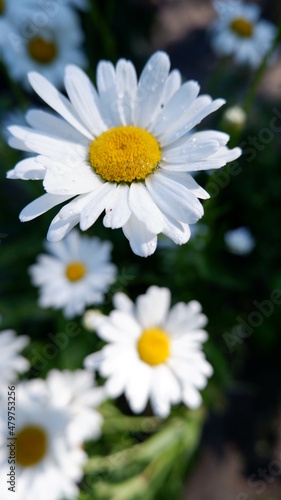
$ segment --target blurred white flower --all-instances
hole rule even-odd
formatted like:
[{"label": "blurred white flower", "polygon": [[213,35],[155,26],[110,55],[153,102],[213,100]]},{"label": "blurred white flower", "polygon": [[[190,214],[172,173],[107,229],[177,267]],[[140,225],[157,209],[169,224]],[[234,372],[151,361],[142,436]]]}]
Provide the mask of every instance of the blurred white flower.
[{"label": "blurred white flower", "polygon": [[222,118],[226,125],[231,127],[234,128],[239,129],[243,128],[244,124],[246,123],[247,117],[246,113],[243,109],[243,108],[237,105],[229,108],[227,108],[222,117]]},{"label": "blurred white flower", "polygon": [[110,313],[109,317],[101,316],[96,318],[96,328],[98,336],[109,344],[100,351],[87,356],[84,362],[87,369],[98,369],[102,377],[108,378],[104,388],[109,397],[115,398],[124,393],[133,412],[140,413],[145,409],[149,399],[154,413],[163,418],[168,416],[170,412],[170,405],[182,402],[190,408],[197,408],[201,403],[201,396],[198,389],[204,389],[208,378],[213,372],[211,365],[207,362],[202,351],[202,343],[207,340],[207,332],[201,328],[208,322],[206,316],[201,313],[201,305],[196,301],[192,301],[187,304],[183,303],[178,303],[170,309],[170,289],[153,286],[147,290],[146,294],[139,296],[136,301],[136,306],[124,293],[119,293],[114,296],[114,304],[117,309]]},{"label": "blurred white flower", "polygon": [[[203,214],[203,208],[198,198],[205,199],[209,197],[208,193],[198,185],[189,172],[220,167],[242,155],[240,148],[229,150],[226,146],[230,136],[213,130],[191,133],[192,129],[206,117],[224,104],[224,99],[212,100],[210,96],[203,95],[198,98],[199,86],[194,80],[181,85],[180,73],[174,69],[169,75],[170,61],[165,52],[156,52],[148,61],[138,82],[134,65],[129,61],[120,58],[115,69],[111,62],[101,61],[97,70],[97,91],[83,71],[72,65],[66,67],[65,84],[70,101],[61,94],[45,79],[37,73],[28,74],[30,81],[35,91],[67,121],[52,117],[49,113],[35,111],[28,113],[26,118],[31,128],[10,127],[19,148],[28,148],[40,155],[24,162],[25,178],[42,179],[47,193],[27,206],[20,215],[22,221],[31,220],[55,206],[77,197],[62,208],[51,224],[47,238],[52,241],[61,240],[79,221],[81,230],[86,230],[93,225],[105,209],[104,225],[113,229],[122,228],[134,252],[141,256],[151,255],[157,247],[157,235],[162,232],[178,244],[186,243],[190,236],[189,224],[196,223]],[[7,175],[17,175],[18,166]]]},{"label": "blurred white flower", "polygon": [[16,381],[18,374],[24,372],[28,370],[30,366],[28,360],[19,354],[21,350],[29,344],[29,337],[25,336],[16,336],[16,333],[12,330],[5,330],[0,333],[0,386],[2,386]]},{"label": "blurred white flower", "polygon": [[98,439],[101,434],[101,428],[103,420],[101,415],[96,409],[105,399],[104,389],[100,387],[95,386],[95,381],[92,373],[85,370],[76,370],[72,372],[67,370],[61,371],[54,369],[47,374],[46,383],[52,395],[52,399],[55,406],[68,409],[71,415],[71,420],[68,426],[68,439],[71,444],[78,444],[90,439]]},{"label": "blurred white flower", "polygon": [[89,309],[84,313],[82,321],[84,328],[90,331],[94,331],[95,327],[95,321],[97,317],[98,316],[102,314],[100,310],[96,309]]},{"label": "blurred white flower", "polygon": [[110,242],[81,235],[74,229],[63,241],[55,243],[47,242],[45,246],[51,255],[43,254],[39,255],[37,263],[31,266],[29,270],[33,285],[40,287],[39,305],[43,308],[52,307],[56,309],[63,309],[65,317],[70,318],[82,314],[87,306],[95,304],[101,304],[109,287],[115,280],[117,269],[110,261],[110,257],[112,246]]},{"label": "blurred white flower", "polygon": [[241,227],[236,229],[226,232],[224,237],[226,245],[231,252],[238,255],[246,255],[252,251],[255,246],[255,240],[252,235],[250,231],[247,227]]},{"label": "blurred white flower", "polygon": [[[12,436],[16,441],[16,500],[65,500],[77,498],[79,491],[77,484],[83,477],[83,467],[87,459],[87,455],[81,448],[82,442],[75,446],[69,442],[69,427],[72,423],[73,413],[71,405],[66,405],[59,408],[45,381],[38,379],[19,383],[16,388],[16,415],[14,436]],[[0,410],[0,476],[6,479],[1,482],[0,491],[1,500],[10,500],[12,493],[8,491],[7,474],[11,470],[8,461],[12,449],[7,444],[7,407]],[[9,440],[8,444],[13,444],[14,440]],[[75,435],[72,439],[75,443]]]},{"label": "blurred white flower", "polygon": [[216,0],[213,4],[219,16],[211,28],[211,44],[214,50],[218,55],[223,56],[233,55],[236,62],[240,64],[247,64],[254,68],[260,65],[261,61],[272,45],[276,32],[276,27],[268,21],[260,19],[260,7],[256,4],[246,4],[237,0],[233,3]]},{"label": "blurred white flower", "polygon": [[18,81],[29,90],[31,90],[26,73],[32,71],[38,71],[56,85],[60,87],[63,83],[64,69],[66,64],[73,63],[85,66],[87,61],[84,53],[81,47],[84,39],[83,33],[78,15],[74,10],[59,3],[42,0],[20,0],[20,2],[13,0],[2,0],[7,10],[6,16],[4,11],[2,22],[4,26],[0,41],[2,49],[2,57],[12,78]]}]

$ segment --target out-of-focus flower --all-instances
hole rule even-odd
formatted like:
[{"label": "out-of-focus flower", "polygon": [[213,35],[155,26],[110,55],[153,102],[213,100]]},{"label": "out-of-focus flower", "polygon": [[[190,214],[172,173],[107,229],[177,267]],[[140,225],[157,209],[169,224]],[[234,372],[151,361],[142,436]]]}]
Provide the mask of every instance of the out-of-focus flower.
[{"label": "out-of-focus flower", "polygon": [[[16,445],[12,448],[14,441],[10,441],[7,447],[7,408],[2,408],[0,414],[0,476],[7,478],[8,465],[8,458],[12,452],[16,463],[16,500],[63,500],[76,498],[79,491],[76,483],[81,480],[83,475],[83,467],[87,459],[86,453],[82,450],[81,445],[74,445],[69,442],[69,428],[74,417],[71,405],[59,408],[45,381],[36,379],[31,381],[19,383],[16,388],[16,416],[14,438]],[[6,480],[1,482],[1,500],[9,500],[11,496]]]},{"label": "out-of-focus flower", "polygon": [[[113,229],[122,228],[134,252],[141,256],[151,255],[157,247],[157,234],[163,233],[179,244],[186,243],[190,236],[189,224],[196,223],[203,214],[203,207],[197,198],[209,198],[208,193],[198,185],[188,172],[220,167],[240,156],[240,148],[229,150],[226,146],[230,136],[216,131],[190,132],[202,119],[222,106],[225,100],[219,99],[213,100],[205,95],[198,97],[199,86],[194,80],[181,85],[180,73],[174,69],[169,75],[170,63],[168,55],[163,52],[156,52],[148,61],[138,81],[132,62],[122,59],[118,61],[116,68],[109,62],[101,61],[97,71],[97,91],[83,71],[73,65],[66,67],[65,84],[70,101],[61,95],[47,80],[37,73],[28,74],[31,84],[36,92],[65,119],[55,118],[46,112],[32,111],[27,114],[27,120],[31,128],[9,127],[17,142],[17,148],[27,148],[40,155],[24,163],[25,178],[42,179],[47,193],[27,206],[20,215],[22,221],[31,220],[57,205],[77,196],[74,200],[64,206],[52,222],[48,234],[48,240],[59,241],[79,222],[81,230],[88,230],[105,209],[104,225]],[[18,165],[9,175],[17,175]]]},{"label": "out-of-focus flower", "polygon": [[26,371],[29,369],[29,362],[24,357],[19,354],[22,349],[27,346],[29,342],[29,338],[26,336],[16,336],[16,333],[12,330],[5,330],[0,333],[0,386],[3,386],[5,384],[14,382],[17,378],[17,375]]},{"label": "out-of-focus flower", "polygon": [[215,22],[211,28],[211,44],[215,52],[221,56],[228,56],[233,55],[236,62],[240,64],[247,64],[254,68],[258,66],[272,45],[276,32],[276,27],[268,21],[260,19],[260,7],[255,4],[245,4],[239,1],[229,2],[218,0],[213,2],[215,8],[219,17]]},{"label": "out-of-focus flower", "polygon": [[212,374],[212,367],[206,360],[202,351],[202,344],[207,338],[207,332],[201,328],[208,322],[206,316],[201,313],[201,305],[196,301],[192,301],[187,304],[179,303],[172,307],[170,311],[170,289],[153,286],[147,290],[146,294],[138,297],[135,306],[125,294],[119,293],[114,296],[114,303],[117,310],[112,311],[109,317],[101,316],[96,319],[96,328],[98,336],[110,344],[100,351],[87,356],[85,360],[85,366],[89,369],[98,369],[101,375],[108,378],[104,388],[109,397],[115,398],[124,393],[133,412],[138,413],[143,411],[150,400],[154,413],[161,417],[167,417],[170,411],[170,405],[182,402],[190,408],[197,408],[201,403],[201,396],[198,389],[204,388],[207,382],[207,378]]},{"label": "out-of-focus flower", "polygon": [[241,227],[234,230],[228,231],[226,232],[224,237],[226,245],[231,252],[238,255],[246,255],[252,251],[255,246],[255,240],[252,235],[250,231],[247,227]]},{"label": "out-of-focus flower", "polygon": [[[1,35],[2,57],[12,78],[18,81],[30,90],[27,73],[31,71],[38,71],[56,85],[60,87],[63,83],[64,69],[66,64],[73,63],[86,66],[86,57],[81,47],[84,37],[78,15],[73,9],[63,6],[61,3],[35,0],[22,0],[18,2],[11,1],[3,0],[7,9],[7,14],[2,21],[5,27],[4,34]],[[18,3],[21,4],[18,10]]]},{"label": "out-of-focus flower", "polygon": [[222,117],[222,123],[225,130],[230,133],[235,131],[239,131],[242,130],[246,122],[247,118],[246,112],[239,106],[232,106],[225,111]]},{"label": "out-of-focus flower", "polygon": [[101,415],[96,409],[105,399],[104,389],[96,386],[92,373],[85,370],[77,370],[72,372],[67,370],[61,371],[53,369],[49,372],[46,379],[46,383],[52,395],[54,405],[60,408],[67,409],[71,414],[71,420],[68,426],[68,439],[71,444],[78,444],[90,439],[98,439],[101,434],[101,427],[103,420]]},{"label": "out-of-focus flower", "polygon": [[82,320],[84,328],[85,328],[90,331],[94,331],[95,327],[95,321],[97,317],[98,316],[102,314],[100,310],[96,309],[89,309],[84,313],[83,318],[83,320]]},{"label": "out-of-focus flower", "polygon": [[29,269],[33,285],[40,287],[39,305],[44,308],[51,307],[58,309],[63,308],[64,315],[68,318],[82,314],[86,306],[103,303],[104,294],[115,280],[117,269],[110,261],[110,257],[112,246],[108,241],[103,242],[99,239],[80,235],[75,229],[63,241],[55,243],[47,242],[45,247],[51,255],[43,254],[38,256],[37,264],[32,265]]}]

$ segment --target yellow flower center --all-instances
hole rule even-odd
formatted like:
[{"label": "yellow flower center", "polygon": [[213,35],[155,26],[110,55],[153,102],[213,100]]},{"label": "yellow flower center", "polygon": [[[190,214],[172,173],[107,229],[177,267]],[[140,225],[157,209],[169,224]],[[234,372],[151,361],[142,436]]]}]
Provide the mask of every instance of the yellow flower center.
[{"label": "yellow flower center", "polygon": [[30,41],[28,47],[29,53],[33,60],[41,64],[48,64],[52,62],[56,58],[57,52],[57,47],[54,41],[48,41],[44,39],[39,36],[37,36]]},{"label": "yellow flower center", "polygon": [[81,279],[85,276],[87,270],[85,265],[80,262],[76,261],[71,263],[67,266],[65,273],[68,279],[73,282],[77,281]]},{"label": "yellow flower center", "polygon": [[231,22],[230,26],[233,31],[241,37],[250,38],[253,34],[253,27],[252,23],[251,23],[245,19],[241,18],[237,18]]},{"label": "yellow flower center", "polygon": [[91,165],[97,174],[98,174],[105,180],[109,182],[121,182],[130,183],[143,180],[156,169],[161,158],[161,150],[155,138],[147,131],[138,127],[130,126],[120,126],[111,129],[103,133],[92,142],[89,149],[89,156]]},{"label": "yellow flower center", "polygon": [[16,436],[16,463],[23,467],[29,467],[33,466],[37,464],[43,459],[46,454],[47,450],[47,436],[44,430],[39,427],[33,426],[27,426],[20,431]]},{"label": "yellow flower center", "polygon": [[3,13],[5,9],[5,4],[4,0],[0,0],[0,15],[3,14]]},{"label": "yellow flower center", "polygon": [[153,327],[143,331],[141,336],[139,339],[137,347],[140,358],[145,362],[153,366],[164,363],[170,355],[170,339],[168,334],[162,329],[157,327]]}]

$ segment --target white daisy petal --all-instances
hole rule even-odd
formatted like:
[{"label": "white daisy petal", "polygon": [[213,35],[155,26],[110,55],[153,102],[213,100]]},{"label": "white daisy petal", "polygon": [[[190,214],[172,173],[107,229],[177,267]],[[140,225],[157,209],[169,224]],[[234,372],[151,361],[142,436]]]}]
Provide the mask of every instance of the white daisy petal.
[{"label": "white daisy petal", "polygon": [[151,197],[145,186],[141,183],[134,183],[130,186],[129,195],[129,205],[132,211],[137,218],[139,220],[144,223],[148,230],[152,233],[160,233],[163,229],[164,225],[164,221],[163,216],[161,212]]},{"label": "white daisy petal", "polygon": [[143,412],[147,404],[150,392],[151,381],[153,377],[153,373],[151,368],[146,364],[141,362],[136,364],[127,383],[125,391],[125,395],[133,412],[137,414]]},{"label": "white daisy petal", "polygon": [[53,243],[53,242],[57,242],[64,238],[79,222],[79,215],[75,215],[67,219],[63,220],[57,215],[52,221],[49,228],[47,235],[48,242],[49,241]]},{"label": "white daisy petal", "polygon": [[202,217],[203,213],[203,208],[199,201],[191,192],[181,185],[169,179],[160,173],[158,173],[146,180],[146,185],[150,193],[152,198],[161,210],[166,214],[184,223],[192,224],[198,221],[198,219]]},{"label": "white daisy petal", "polygon": [[136,96],[136,102],[133,115],[134,124],[142,128],[146,128],[150,125],[151,118],[157,109],[161,101],[162,94],[169,71],[170,65],[170,61],[167,55],[163,52],[159,51],[154,54],[148,61],[141,74],[138,85]]},{"label": "white daisy petal", "polygon": [[107,126],[110,127],[121,125],[121,120],[118,107],[118,101],[116,85],[116,76],[115,69],[112,63],[103,61],[98,64],[97,71],[97,85],[102,107],[103,111],[103,115]]},{"label": "white daisy petal", "polygon": [[198,408],[201,404],[202,402],[202,398],[199,392],[194,387],[190,386],[186,386],[183,391],[183,401],[189,408],[194,409]]},{"label": "white daisy petal", "polygon": [[57,117],[50,113],[42,110],[36,109],[32,109],[26,113],[26,121],[32,128],[37,129],[48,134],[52,136],[58,137],[64,140],[68,141],[72,141],[78,144],[80,143],[88,144],[88,142],[84,135],[83,135],[62,119]]},{"label": "white daisy petal", "polygon": [[135,254],[141,256],[146,257],[154,253],[157,246],[157,236],[149,231],[143,223],[136,218],[133,213],[127,223],[123,226],[123,230],[124,234],[129,241],[132,249]]},{"label": "white daisy petal", "polygon": [[112,194],[106,206],[106,213],[103,220],[104,227],[111,227],[112,229],[116,229],[124,226],[129,219],[132,213],[129,204],[129,187],[125,185],[119,184]]},{"label": "white daisy petal", "polygon": [[47,193],[38,198],[32,202],[23,209],[20,214],[20,220],[23,222],[29,221],[41,215],[50,209],[70,199],[73,195],[69,196],[69,195],[64,196],[60,195],[51,194]]},{"label": "white daisy petal", "polygon": [[[185,135],[197,125],[208,115],[219,109],[222,105],[226,104],[224,99],[216,99],[215,101],[207,102],[211,99],[207,96],[200,96],[187,110],[187,111],[173,127],[169,130],[166,129],[159,137],[160,142],[164,146],[171,143]],[[184,116],[187,114],[189,116]]]},{"label": "white daisy petal", "polygon": [[12,330],[5,330],[0,333],[0,389],[4,387],[6,388],[6,384],[10,384],[16,380],[19,373],[23,373],[29,369],[29,362],[24,357],[19,354],[22,349],[28,345],[29,341],[29,337],[25,336],[16,336],[16,333]]},{"label": "white daisy petal", "polygon": [[103,121],[101,115],[99,98],[95,89],[91,82],[84,72],[74,65],[70,65],[66,67],[65,80],[65,86],[70,100],[77,111],[82,121],[93,135],[98,135],[106,130],[106,126]]},{"label": "white daisy petal", "polygon": [[166,105],[177,91],[180,87],[181,83],[181,75],[179,71],[177,70],[173,70],[169,75],[165,83],[162,95],[162,100],[161,104],[164,108]]},{"label": "white daisy petal", "polygon": [[104,184],[94,192],[92,195],[91,201],[88,204],[81,212],[80,225],[81,230],[87,230],[91,226],[92,226],[97,219],[103,211],[110,197],[113,193],[116,186],[113,187],[109,184]]},{"label": "white daisy petal", "polygon": [[113,300],[113,304],[116,309],[122,311],[126,313],[132,313],[134,305],[130,298],[125,294],[121,292],[118,292],[114,295]]},{"label": "white daisy petal", "polygon": [[137,88],[137,77],[135,69],[132,63],[121,58],[117,63],[116,68],[116,84],[118,103],[118,107],[122,124],[127,125],[132,124],[133,122],[132,112],[136,94]]},{"label": "white daisy petal", "polygon": [[173,123],[178,120],[181,115],[186,111],[196,98],[199,92],[200,88],[197,82],[193,81],[189,81],[180,87],[180,88],[170,99],[165,106],[162,111],[158,116],[150,130],[155,136],[159,137],[167,128],[167,123]]},{"label": "white daisy petal", "polygon": [[181,245],[186,243],[190,239],[191,233],[190,229],[188,224],[183,224],[179,222],[175,219],[167,215],[164,216],[165,221],[165,225],[162,233],[174,241],[177,244]]},{"label": "white daisy petal", "polygon": [[70,124],[83,135],[91,140],[92,137],[90,133],[83,125],[75,110],[69,101],[45,78],[41,75],[37,73],[31,72],[28,76],[31,85],[37,94],[51,107],[56,111]]},{"label": "white daisy petal", "polygon": [[29,158],[21,161],[17,164],[15,168],[7,173],[7,178],[16,178],[24,180],[37,180],[44,179],[45,174],[46,170],[43,166],[38,163],[38,159],[36,158]]},{"label": "white daisy petal", "polygon": [[171,299],[171,294],[169,288],[160,288],[153,286],[151,286],[144,295],[139,296],[136,302],[136,315],[139,322],[144,329],[149,327],[162,326],[165,324],[166,319]]}]

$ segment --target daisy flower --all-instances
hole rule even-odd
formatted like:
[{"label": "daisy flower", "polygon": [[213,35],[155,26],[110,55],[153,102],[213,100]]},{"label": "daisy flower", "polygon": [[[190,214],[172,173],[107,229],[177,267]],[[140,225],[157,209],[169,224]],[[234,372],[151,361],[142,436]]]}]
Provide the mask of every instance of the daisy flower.
[{"label": "daisy flower", "polygon": [[[0,418],[0,475],[4,478],[10,470],[8,463],[8,458],[13,455],[16,463],[16,486],[17,500],[64,500],[77,498],[79,490],[76,483],[82,479],[83,473],[83,467],[87,459],[86,453],[82,450],[81,446],[73,446],[68,439],[68,427],[72,421],[72,409],[66,405],[59,409],[45,381],[38,379],[18,384],[16,390],[16,422],[14,440],[8,440],[11,446],[7,446],[7,411],[1,411]],[[9,500],[11,496],[6,480],[2,482],[1,491],[1,500]],[[16,442],[15,452],[11,445]]]},{"label": "daisy flower", "polygon": [[211,28],[212,35],[211,40],[211,44],[215,52],[220,56],[226,56],[233,55],[236,62],[240,64],[247,64],[254,68],[260,65],[263,58],[272,45],[276,32],[276,27],[271,23],[260,18],[260,7],[255,4],[244,4],[239,1],[235,1],[235,6],[227,2],[215,1],[214,5],[219,17]]},{"label": "daisy flower", "polygon": [[15,332],[11,330],[6,330],[1,332],[0,333],[0,386],[2,386],[12,382],[16,380],[19,373],[23,373],[29,369],[29,363],[24,357],[19,354],[21,350],[29,344],[29,338],[26,336],[16,336]]},{"label": "daisy flower", "polygon": [[197,408],[201,403],[201,396],[198,390],[205,387],[208,378],[212,373],[212,366],[206,361],[201,345],[207,338],[207,332],[201,329],[207,323],[207,318],[201,312],[201,305],[196,301],[192,301],[187,304],[183,303],[178,303],[169,310],[171,297],[169,289],[151,286],[145,294],[138,297],[135,306],[125,294],[119,293],[114,296],[114,303],[116,310],[112,311],[109,317],[101,316],[96,318],[96,328],[98,336],[108,343],[102,350],[87,356],[84,362],[87,369],[98,369],[102,377],[108,378],[105,385],[105,392],[110,398],[115,398],[124,393],[133,412],[140,413],[145,409],[149,399],[154,413],[161,417],[167,417],[170,412],[170,405],[182,402],[190,408]]},{"label": "daisy flower", "polygon": [[85,370],[77,370],[72,372],[67,370],[61,371],[54,369],[47,374],[46,383],[53,397],[54,404],[60,408],[68,408],[71,412],[71,421],[68,427],[68,438],[72,445],[83,442],[89,439],[98,439],[101,434],[101,428],[103,420],[101,414],[95,409],[105,400],[104,388],[95,386],[95,382],[92,373]]},{"label": "daisy flower", "polygon": [[[7,16],[8,20],[13,17],[13,23],[9,23],[9,28],[2,37],[3,41],[2,46],[2,56],[12,78],[17,80],[30,90],[30,86],[26,74],[31,71],[38,71],[57,86],[62,86],[65,64],[72,63],[86,66],[86,58],[81,48],[84,38],[78,15],[71,9],[55,2],[50,10],[50,2],[35,0],[21,0],[21,6],[18,10],[18,0],[16,4],[12,1]],[[0,0],[8,6],[11,0]]]},{"label": "daisy flower", "polygon": [[250,253],[254,249],[255,245],[255,240],[252,235],[250,230],[246,227],[239,227],[239,228],[232,230],[226,232],[224,236],[225,242],[230,252],[231,252],[237,255],[246,255]]},{"label": "daisy flower", "polygon": [[212,100],[210,96],[203,95],[198,98],[199,86],[194,80],[181,85],[180,73],[174,69],[169,75],[170,63],[168,55],[163,52],[156,52],[147,62],[138,82],[134,66],[130,61],[120,59],[115,67],[109,62],[101,61],[97,70],[97,91],[83,71],[72,65],[66,67],[65,84],[69,99],[60,94],[44,77],[36,73],[29,74],[30,83],[41,98],[61,115],[62,119],[42,111],[31,111],[25,116],[30,127],[10,127],[10,131],[14,137],[10,145],[17,148],[36,152],[38,156],[20,163],[8,175],[28,179],[43,179],[43,185],[47,193],[27,206],[20,215],[22,221],[31,220],[55,206],[74,198],[62,208],[52,222],[47,237],[51,241],[59,241],[79,222],[81,230],[88,230],[105,209],[104,225],[113,229],[121,228],[129,241],[133,252],[140,256],[147,256],[153,253],[157,246],[157,235],[162,232],[178,244],[186,243],[190,236],[189,224],[194,224],[203,214],[203,207],[197,198],[209,198],[208,193],[198,185],[189,172],[221,167],[241,155],[240,147],[230,150],[225,146],[229,139],[227,134],[211,130],[194,133],[192,129],[205,117],[223,105],[224,99]]},{"label": "daisy flower", "polygon": [[108,241],[103,242],[99,239],[80,235],[75,229],[62,241],[55,243],[47,242],[45,246],[50,255],[44,254],[38,256],[37,263],[31,266],[29,270],[33,285],[40,287],[39,305],[43,308],[52,307],[56,309],[63,309],[65,317],[69,318],[82,314],[87,305],[101,304],[110,285],[116,280],[117,268],[110,261],[110,257],[112,246]]}]

